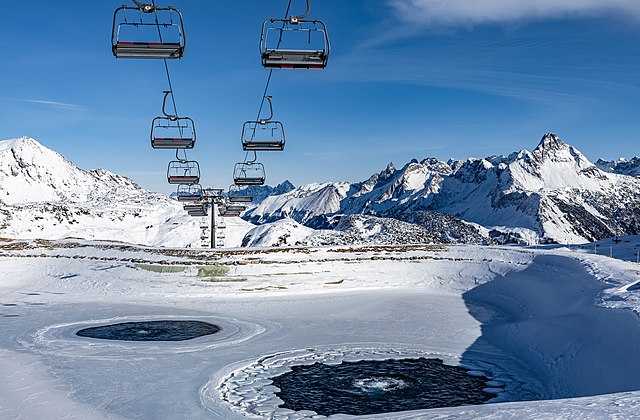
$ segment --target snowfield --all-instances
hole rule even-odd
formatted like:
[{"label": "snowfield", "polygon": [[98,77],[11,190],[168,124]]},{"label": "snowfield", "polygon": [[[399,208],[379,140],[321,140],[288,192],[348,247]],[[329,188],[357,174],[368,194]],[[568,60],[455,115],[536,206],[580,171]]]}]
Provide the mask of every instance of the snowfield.
[{"label": "snowfield", "polygon": [[[73,241],[0,241],[0,315],[3,333],[0,340],[0,419],[118,419],[123,418],[166,419],[306,418],[313,414],[282,409],[268,378],[287,370],[291,365],[312,362],[432,356],[485,373],[493,380],[486,387],[498,395],[490,404],[367,416],[384,419],[451,418],[635,418],[640,407],[640,368],[635,351],[640,347],[639,298],[640,267],[634,261],[640,238],[630,237],[617,244],[568,249],[437,245],[324,247],[319,248],[293,247],[216,251],[141,247],[117,243]],[[209,321],[223,328],[220,333],[183,342],[119,342],[82,338],[74,334],[82,328],[120,322],[164,319]],[[602,255],[605,249],[629,262]]]}]

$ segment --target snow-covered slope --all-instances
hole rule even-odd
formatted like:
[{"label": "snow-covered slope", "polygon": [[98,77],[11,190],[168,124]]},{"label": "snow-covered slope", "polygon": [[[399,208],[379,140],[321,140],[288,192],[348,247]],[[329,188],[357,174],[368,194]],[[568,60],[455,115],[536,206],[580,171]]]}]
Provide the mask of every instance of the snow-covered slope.
[{"label": "snow-covered slope", "polygon": [[335,213],[340,209],[340,203],[347,195],[349,188],[349,183],[327,183],[319,184],[315,183],[302,186],[281,195],[268,197],[258,206],[245,214],[244,218],[254,223],[266,223],[281,219],[290,217],[303,224],[320,215]]},{"label": "snow-covered slope", "polygon": [[37,203],[58,201],[76,203],[84,202],[94,198],[104,199],[123,194],[130,195],[139,195],[143,192],[134,182],[127,178],[103,170],[85,171],[80,169],[59,154],[45,147],[33,139],[23,137],[18,139],[0,141],[0,200],[8,204],[16,204]]},{"label": "snow-covered slope", "polygon": [[[200,245],[200,219],[194,219],[185,213],[181,204],[164,195],[146,191],[129,179],[103,170],[86,171],[79,168],[59,154],[46,148],[34,139],[25,137],[0,142],[0,236],[15,238],[31,238],[58,239],[68,237],[102,240],[111,240],[157,246],[182,247]],[[239,229],[239,234],[229,234],[228,246],[239,246],[241,238],[252,226],[245,222],[231,224]]]},{"label": "snow-covered slope", "polygon": [[412,244],[428,244],[452,242],[441,238],[419,225],[390,218],[382,218],[366,215],[345,215],[335,217],[336,220],[332,220],[333,228],[319,230],[311,229],[300,224],[291,218],[283,219],[261,225],[247,233],[242,243],[243,246],[250,246],[273,247],[288,245],[319,246],[338,245],[389,245]]},{"label": "snow-covered slope", "polygon": [[629,160],[622,158],[612,161],[606,161],[602,159],[598,159],[596,162],[596,166],[600,169],[606,172],[614,173],[619,174],[640,177],[640,157],[637,156]]},{"label": "snow-covered slope", "polygon": [[447,213],[461,219],[490,228],[498,227],[503,230],[526,229],[550,240],[562,242],[582,242],[610,236],[616,233],[637,234],[640,229],[640,179],[633,177],[603,172],[575,148],[565,143],[555,134],[547,133],[532,153],[525,150],[506,156],[494,156],[456,161],[442,162],[432,158],[421,161],[413,160],[398,171],[392,163],[383,171],[360,183],[352,184],[328,184],[303,186],[281,196],[271,197],[256,208],[247,218],[253,222],[262,223],[290,216],[302,224],[316,227],[323,216],[335,214],[366,214],[384,217],[405,218],[407,214],[425,210]]},{"label": "snow-covered slope", "polygon": [[314,230],[304,226],[289,218],[285,218],[274,222],[255,227],[246,234],[242,242],[242,247],[273,247],[289,245],[293,245],[313,234]]}]

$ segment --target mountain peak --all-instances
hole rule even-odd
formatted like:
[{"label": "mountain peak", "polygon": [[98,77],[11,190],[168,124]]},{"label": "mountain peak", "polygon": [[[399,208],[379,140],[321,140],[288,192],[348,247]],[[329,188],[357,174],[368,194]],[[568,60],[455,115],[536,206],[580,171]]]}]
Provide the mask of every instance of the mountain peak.
[{"label": "mountain peak", "polygon": [[140,195],[140,189],[132,181],[106,171],[84,171],[58,153],[49,149],[31,137],[21,137],[0,142],[0,195],[5,203],[10,205],[30,203],[54,202],[75,203],[86,202],[96,197],[109,195],[113,190],[126,189],[128,193]]},{"label": "mountain peak", "polygon": [[542,138],[538,145],[534,151],[544,152],[548,152],[560,150],[566,148],[567,144],[561,140],[557,134],[553,133],[546,133]]},{"label": "mountain peak", "polygon": [[31,137],[24,136],[22,137],[13,139],[5,140],[0,141],[0,152],[11,149],[20,149],[25,147],[34,148],[39,148],[43,147],[41,144]]}]

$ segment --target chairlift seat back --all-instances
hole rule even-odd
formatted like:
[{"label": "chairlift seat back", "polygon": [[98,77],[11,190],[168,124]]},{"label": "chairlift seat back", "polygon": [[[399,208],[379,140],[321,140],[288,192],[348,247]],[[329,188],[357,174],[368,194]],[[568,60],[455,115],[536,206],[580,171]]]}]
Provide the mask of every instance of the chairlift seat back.
[{"label": "chairlift seat back", "polygon": [[198,175],[171,175],[169,176],[168,177],[168,183],[172,185],[187,184],[194,184],[198,183],[200,179]]},{"label": "chairlift seat back", "polygon": [[228,198],[229,202],[234,203],[249,203],[253,202],[253,197],[249,196],[231,195]]},{"label": "chairlift seat back", "polygon": [[325,68],[328,60],[324,51],[320,50],[268,50],[263,53],[262,58],[263,66],[267,68],[278,68],[321,69]]},{"label": "chairlift seat back", "polygon": [[184,48],[177,43],[162,43],[140,42],[117,42],[113,47],[113,53],[116,58],[134,58],[167,59],[180,59],[184,54]]}]

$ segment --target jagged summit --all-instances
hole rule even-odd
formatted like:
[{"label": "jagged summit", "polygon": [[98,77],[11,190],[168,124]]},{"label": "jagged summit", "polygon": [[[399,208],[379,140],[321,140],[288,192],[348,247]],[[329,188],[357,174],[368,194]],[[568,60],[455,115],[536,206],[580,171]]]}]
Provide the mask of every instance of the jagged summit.
[{"label": "jagged summit", "polygon": [[565,142],[561,140],[557,134],[549,132],[544,135],[537,146],[534,150],[534,152],[538,150],[541,151],[548,151],[559,150],[567,147],[568,146]]}]

